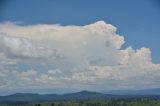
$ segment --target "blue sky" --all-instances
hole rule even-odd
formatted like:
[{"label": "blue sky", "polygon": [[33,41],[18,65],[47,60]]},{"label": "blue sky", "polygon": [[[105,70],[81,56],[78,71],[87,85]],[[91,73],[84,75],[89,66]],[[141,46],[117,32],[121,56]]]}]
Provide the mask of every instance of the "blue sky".
[{"label": "blue sky", "polygon": [[102,91],[114,89],[116,90],[125,89],[133,89],[156,88],[160,87],[159,85],[160,81],[159,79],[160,75],[160,49],[159,47],[160,43],[159,38],[160,40],[160,2],[157,0],[78,0],[11,0],[1,0],[0,3],[0,77],[0,94],[7,93],[11,93],[19,91],[24,92],[35,92],[35,90],[42,93],[53,92],[61,92],[85,90],[89,90]]},{"label": "blue sky", "polygon": [[95,0],[81,0],[77,1],[73,0],[33,0],[35,1],[29,0],[16,0],[12,1],[8,0],[1,0],[0,20],[1,22],[10,21],[20,21],[26,24],[34,24],[41,23],[54,24],[56,23],[64,25],[83,25],[88,24],[94,22],[98,20],[103,20],[114,25],[118,28],[118,33],[124,36],[126,41],[125,45],[131,45],[135,48],[139,48],[142,46],[149,47],[152,51],[153,62],[157,63],[160,62],[160,50],[158,47],[160,44],[159,40],[160,26],[160,4],[158,0],[124,0],[120,1],[114,0],[103,0],[99,1]]}]

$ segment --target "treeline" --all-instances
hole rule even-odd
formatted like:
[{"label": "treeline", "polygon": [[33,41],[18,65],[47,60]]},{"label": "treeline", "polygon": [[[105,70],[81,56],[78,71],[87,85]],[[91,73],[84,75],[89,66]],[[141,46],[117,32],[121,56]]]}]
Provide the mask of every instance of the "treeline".
[{"label": "treeline", "polygon": [[94,100],[96,99],[92,100],[78,101],[71,101],[73,100],[67,101],[69,100],[65,101],[61,101],[47,102],[37,103],[31,104],[21,105],[23,104],[19,105],[21,104],[17,105],[19,104],[15,105],[16,104],[12,105],[10,104],[6,105],[8,104],[4,105],[5,104],[1,105],[0,106],[160,106],[160,100],[158,99],[153,99],[143,98],[139,98],[137,99],[115,99],[99,100]]},{"label": "treeline", "polygon": [[145,98],[140,98],[142,99],[118,99],[102,100],[95,100],[79,101],[68,101],[58,102],[54,102],[49,105],[49,104],[45,106],[160,106],[160,100],[153,100]]}]

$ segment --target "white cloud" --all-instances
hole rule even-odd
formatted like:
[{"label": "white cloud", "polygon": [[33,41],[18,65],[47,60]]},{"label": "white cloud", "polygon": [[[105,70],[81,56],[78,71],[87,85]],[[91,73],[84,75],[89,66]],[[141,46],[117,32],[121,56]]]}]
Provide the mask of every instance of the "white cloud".
[{"label": "white cloud", "polygon": [[81,26],[62,26],[57,24],[49,25],[45,24],[33,25],[18,25],[11,22],[5,23],[0,23],[0,60],[1,58],[0,67],[0,88],[3,89],[10,89],[8,88],[16,89],[17,87],[22,89],[27,87],[28,89],[37,88],[64,88],[87,89],[103,90],[106,89],[134,89],[137,87],[141,88],[150,87],[160,87],[156,82],[159,82],[158,77],[160,77],[160,64],[156,64],[152,63],[151,58],[151,52],[149,48],[142,47],[142,48],[135,50],[131,47],[124,49],[121,48],[125,42],[124,37],[117,34],[115,27],[102,21],[97,22],[89,25]]},{"label": "white cloud", "polygon": [[3,52],[9,56],[11,56],[17,58],[46,58],[51,57],[57,55],[56,52],[57,51],[53,48],[48,48],[44,45],[39,45],[35,43],[37,42],[34,42],[26,38],[20,37],[18,37],[8,36],[2,33],[1,35],[0,33],[0,38],[1,52]]}]

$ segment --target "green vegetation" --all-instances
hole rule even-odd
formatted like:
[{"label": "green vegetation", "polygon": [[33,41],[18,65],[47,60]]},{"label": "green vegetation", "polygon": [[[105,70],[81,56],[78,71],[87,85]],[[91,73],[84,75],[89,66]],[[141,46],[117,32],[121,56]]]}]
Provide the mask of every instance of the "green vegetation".
[{"label": "green vegetation", "polygon": [[91,100],[75,101],[69,100],[49,102],[31,103],[33,104],[19,104],[17,103],[18,104],[13,103],[15,104],[1,104],[0,106],[160,106],[160,99],[154,99],[140,98],[136,99],[135,97],[135,99],[131,98],[133,99],[114,99],[98,100],[93,99]]}]

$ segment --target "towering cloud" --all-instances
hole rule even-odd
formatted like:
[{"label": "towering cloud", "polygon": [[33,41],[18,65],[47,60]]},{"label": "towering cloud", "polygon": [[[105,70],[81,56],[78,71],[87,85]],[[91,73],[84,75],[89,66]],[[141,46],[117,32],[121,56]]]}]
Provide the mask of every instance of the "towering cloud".
[{"label": "towering cloud", "polygon": [[81,26],[76,26],[72,25],[68,26],[62,26],[57,24],[49,25],[45,24],[33,25],[20,25],[10,22],[0,24],[0,86],[1,92],[4,88],[8,90],[11,89],[20,89],[22,90],[26,88],[31,89],[39,89],[58,88],[81,89],[97,90],[112,89],[134,89],[137,87],[141,88],[150,87],[160,87],[157,83],[160,81],[157,77],[160,77],[160,64],[156,64],[152,63],[151,58],[151,52],[149,48],[142,47],[142,48],[135,50],[131,47],[125,48],[127,49],[122,49],[122,45],[125,43],[124,38],[116,33],[116,27],[110,24],[106,24],[106,23],[102,21],[97,22],[89,25]]}]

